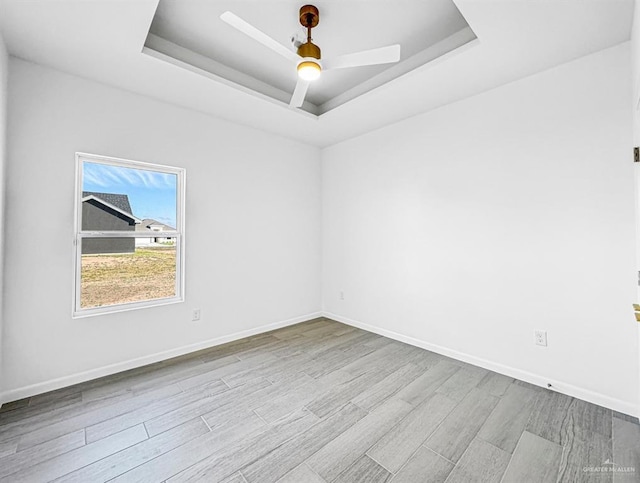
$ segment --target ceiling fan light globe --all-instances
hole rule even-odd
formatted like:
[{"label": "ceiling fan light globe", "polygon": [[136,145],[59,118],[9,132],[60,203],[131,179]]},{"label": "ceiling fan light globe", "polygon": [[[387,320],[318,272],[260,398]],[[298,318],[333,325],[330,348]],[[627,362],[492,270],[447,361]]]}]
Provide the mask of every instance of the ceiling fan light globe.
[{"label": "ceiling fan light globe", "polygon": [[320,77],[321,73],[321,67],[319,63],[314,60],[304,60],[298,63],[297,70],[299,78],[308,81],[312,81],[316,80]]}]

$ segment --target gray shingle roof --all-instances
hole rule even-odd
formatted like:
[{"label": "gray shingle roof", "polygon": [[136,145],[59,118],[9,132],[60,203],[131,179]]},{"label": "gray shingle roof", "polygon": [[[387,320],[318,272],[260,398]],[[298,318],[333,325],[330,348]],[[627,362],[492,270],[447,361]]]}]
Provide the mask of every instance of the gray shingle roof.
[{"label": "gray shingle roof", "polygon": [[120,194],[106,193],[83,191],[82,195],[83,197],[90,196],[94,196],[132,215],[132,210],[129,202],[128,195],[124,194]]},{"label": "gray shingle roof", "polygon": [[175,231],[176,229],[169,225],[164,224],[153,219],[146,218],[142,220],[142,222],[135,228],[140,231],[150,230],[150,225],[158,225],[162,227],[163,231]]}]

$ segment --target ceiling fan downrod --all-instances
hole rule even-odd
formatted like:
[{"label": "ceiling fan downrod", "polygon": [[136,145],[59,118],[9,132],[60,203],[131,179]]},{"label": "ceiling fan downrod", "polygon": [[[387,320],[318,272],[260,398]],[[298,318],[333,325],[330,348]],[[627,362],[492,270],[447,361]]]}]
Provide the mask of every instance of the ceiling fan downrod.
[{"label": "ceiling fan downrod", "polygon": [[300,13],[299,18],[301,25],[307,29],[307,42],[299,46],[297,52],[300,57],[309,57],[317,59],[321,59],[321,52],[319,47],[312,42],[311,29],[317,26],[319,22],[319,12],[316,6],[310,5],[305,5],[300,8]]}]

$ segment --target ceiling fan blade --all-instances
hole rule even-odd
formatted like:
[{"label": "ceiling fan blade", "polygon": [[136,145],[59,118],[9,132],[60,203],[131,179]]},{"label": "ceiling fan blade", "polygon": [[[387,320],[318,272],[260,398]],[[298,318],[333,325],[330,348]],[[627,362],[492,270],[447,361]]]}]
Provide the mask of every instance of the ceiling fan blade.
[{"label": "ceiling fan blade", "polygon": [[231,12],[230,11],[226,11],[219,17],[225,22],[238,30],[291,61],[296,63],[299,59],[298,55],[264,33]]},{"label": "ceiling fan blade", "polygon": [[300,79],[297,80],[296,86],[289,105],[292,107],[298,108],[302,106],[310,83],[311,82]]},{"label": "ceiling fan blade", "polygon": [[400,45],[396,44],[390,46],[379,48],[343,55],[323,62],[323,70],[346,68],[370,65],[374,65],[398,62],[400,59]]}]

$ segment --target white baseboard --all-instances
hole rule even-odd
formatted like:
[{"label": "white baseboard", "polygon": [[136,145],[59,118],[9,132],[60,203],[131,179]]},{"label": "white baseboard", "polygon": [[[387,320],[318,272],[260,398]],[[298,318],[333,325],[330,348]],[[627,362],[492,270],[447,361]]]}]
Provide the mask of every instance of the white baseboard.
[{"label": "white baseboard", "polygon": [[633,416],[639,416],[637,403],[622,400],[610,397],[606,395],[537,374],[532,373],[451,349],[398,333],[344,317],[328,312],[322,312],[324,317],[405,343],[465,362],[511,377],[542,387],[547,388],[547,384],[552,384],[551,389],[564,394]]},{"label": "white baseboard", "polygon": [[583,388],[471,355],[378,327],[327,312],[315,312],[309,314],[262,326],[138,358],[18,388],[13,389],[0,393],[0,404],[32,396],[154,363],[212,347],[236,340],[314,319],[320,317],[324,317],[418,347],[465,362],[542,387],[547,387],[548,382],[552,384],[552,389],[562,393],[630,415],[639,416],[638,409],[635,403],[614,398]]},{"label": "white baseboard", "polygon": [[5,391],[0,394],[0,404],[17,400],[70,386],[76,384],[154,363],[212,347],[236,340],[292,325],[314,319],[322,316],[322,312],[315,312],[309,314],[265,325],[204,341],[153,354],[66,376],[26,386]]}]

